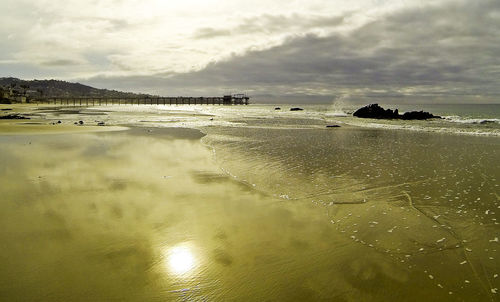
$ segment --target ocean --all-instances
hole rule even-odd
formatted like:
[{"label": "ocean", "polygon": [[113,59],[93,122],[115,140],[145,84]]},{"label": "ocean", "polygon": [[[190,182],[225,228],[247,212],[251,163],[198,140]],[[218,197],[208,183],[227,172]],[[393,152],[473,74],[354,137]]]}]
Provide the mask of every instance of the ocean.
[{"label": "ocean", "polygon": [[[392,109],[429,111],[444,118],[427,121],[391,121],[354,118],[351,113],[361,106],[340,103],[312,105],[187,106],[114,105],[89,108],[38,107],[28,110],[42,128],[26,131],[33,125],[19,123],[0,133],[0,197],[0,238],[5,248],[1,250],[0,299],[5,300],[65,301],[69,300],[174,301],[196,300],[209,301],[234,300],[257,301],[496,301],[500,292],[499,218],[500,210],[500,105],[379,105]],[[73,132],[86,126],[71,126],[79,120],[90,126],[102,121],[107,125],[127,127],[106,131]],[[58,132],[56,121],[67,127]],[[290,111],[290,107],[301,107],[303,111]]]},{"label": "ocean", "polygon": [[[473,104],[447,105],[439,104],[435,105],[429,104],[410,105],[406,104],[380,104],[383,108],[398,109],[401,114],[407,111],[428,111],[443,118],[424,121],[414,121],[361,119],[353,117],[351,113],[363,106],[341,102],[335,102],[331,104],[311,105],[285,105],[281,104],[269,105],[252,104],[244,108],[238,107],[195,105],[163,106],[122,106],[113,106],[113,111],[121,112],[166,113],[177,115],[177,119],[168,119],[164,121],[176,126],[181,125],[193,125],[197,127],[205,125],[218,125],[222,123],[238,123],[234,120],[241,117],[262,122],[266,120],[266,127],[281,127],[280,123],[283,119],[292,118],[285,127],[323,127],[325,123],[340,123],[352,126],[371,128],[396,129],[469,135],[500,136],[500,104]],[[209,121],[189,119],[189,115],[202,114],[216,116],[220,119]],[[303,111],[288,111],[295,106],[304,109]],[[97,110],[109,111],[110,107],[96,107]],[[163,122],[162,117],[150,122]],[[148,123],[143,120],[134,120],[143,123]]]}]

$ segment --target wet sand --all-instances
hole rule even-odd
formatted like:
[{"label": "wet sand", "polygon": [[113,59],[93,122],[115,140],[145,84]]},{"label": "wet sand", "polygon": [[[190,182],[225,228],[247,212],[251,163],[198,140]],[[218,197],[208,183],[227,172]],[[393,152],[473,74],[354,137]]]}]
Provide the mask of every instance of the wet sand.
[{"label": "wet sand", "polygon": [[[1,135],[40,134],[76,133],[78,133],[105,131],[118,131],[128,129],[125,127],[121,126],[109,126],[105,128],[101,126],[97,126],[98,121],[94,121],[89,124],[77,125],[80,120],[76,119],[68,121],[62,122],[56,119],[47,120],[44,116],[40,116],[36,110],[44,107],[26,104],[14,104],[6,105],[0,105],[0,115],[5,116],[15,114],[19,114],[28,118],[29,119],[0,119],[0,131]],[[79,109],[71,108],[69,112],[79,113]],[[55,112],[64,111],[57,107],[53,106]],[[45,112],[53,111],[48,107],[46,107]]]},{"label": "wet sand", "polygon": [[[200,130],[184,128],[159,128],[117,125],[101,127],[62,126],[60,133],[50,132],[51,121],[42,129],[28,125],[11,124],[0,129],[0,239],[4,248],[0,250],[0,300],[81,301],[163,301],[174,300],[378,301],[400,300],[409,301],[495,301],[494,289],[499,287],[497,214],[498,210],[498,141],[468,137],[466,142],[450,136],[352,128],[348,127],[333,130],[246,128],[207,126]],[[29,131],[11,133],[14,128],[29,127]]]}]

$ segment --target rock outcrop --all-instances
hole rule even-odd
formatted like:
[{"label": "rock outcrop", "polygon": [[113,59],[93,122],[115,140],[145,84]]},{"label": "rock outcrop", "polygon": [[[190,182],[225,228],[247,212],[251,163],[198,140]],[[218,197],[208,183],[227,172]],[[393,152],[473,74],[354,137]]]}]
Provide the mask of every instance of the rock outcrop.
[{"label": "rock outcrop", "polygon": [[399,114],[398,109],[393,110],[389,109],[385,109],[377,104],[371,104],[366,106],[359,109],[353,113],[353,117],[354,116],[361,118],[387,119],[417,120],[423,120],[433,118],[441,118],[440,116],[436,116],[428,112],[420,111],[416,111],[406,112],[402,115]]},{"label": "rock outcrop", "polygon": [[0,116],[0,119],[29,119],[31,118],[27,117],[17,114],[8,114],[10,115],[6,115]]},{"label": "rock outcrop", "polygon": [[359,109],[353,113],[353,116],[364,118],[387,119],[398,119],[399,115],[398,110],[384,109],[377,104],[371,104],[366,106]]},{"label": "rock outcrop", "polygon": [[423,120],[433,118],[440,118],[439,116],[435,116],[432,114],[428,112],[420,111],[412,111],[410,112],[405,112],[401,117],[401,119],[406,120]]}]

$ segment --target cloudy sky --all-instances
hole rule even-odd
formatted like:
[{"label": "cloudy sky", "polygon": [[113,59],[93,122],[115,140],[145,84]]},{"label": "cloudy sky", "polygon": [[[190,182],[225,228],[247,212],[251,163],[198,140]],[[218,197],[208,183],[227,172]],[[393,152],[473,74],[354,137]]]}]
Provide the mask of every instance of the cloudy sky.
[{"label": "cloudy sky", "polygon": [[287,0],[169,0],[0,0],[0,76],[12,76],[27,79],[52,78],[80,82],[97,87],[165,95],[219,95],[229,92],[245,92],[260,100],[330,101],[338,98],[358,100],[373,99],[433,102],[500,102],[500,0]]}]

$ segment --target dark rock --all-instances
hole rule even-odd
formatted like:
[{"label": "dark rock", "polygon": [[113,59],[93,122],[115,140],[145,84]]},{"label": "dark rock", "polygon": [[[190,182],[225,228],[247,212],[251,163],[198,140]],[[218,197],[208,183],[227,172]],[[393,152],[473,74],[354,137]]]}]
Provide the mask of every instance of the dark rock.
[{"label": "dark rock", "polygon": [[295,108],[291,108],[290,111],[300,111],[304,110],[304,109],[297,107],[293,107]]},{"label": "dark rock", "polygon": [[399,118],[399,115],[397,111],[393,111],[390,109],[384,109],[377,104],[371,104],[366,106],[359,109],[353,113],[353,116],[364,118],[386,119],[395,119]]},{"label": "dark rock", "polygon": [[281,108],[279,107],[275,107],[274,110],[281,110]]},{"label": "dark rock", "polygon": [[433,118],[441,118],[428,112],[420,111],[412,111],[410,112],[405,112],[401,117],[401,119],[406,120],[423,120]]},{"label": "dark rock", "polygon": [[480,124],[484,124],[482,125],[487,124],[494,124],[495,122],[496,121],[488,120],[483,120],[478,123]]},{"label": "dark rock", "polygon": [[31,118],[27,117],[17,114],[10,114],[8,115],[0,116],[0,119],[29,119]]},{"label": "dark rock", "polygon": [[330,128],[336,128],[341,126],[339,125],[328,125],[325,127]]},{"label": "dark rock", "polygon": [[83,125],[84,123],[84,122],[80,120],[78,123],[79,125]]},{"label": "dark rock", "polygon": [[61,124],[62,122],[60,120],[56,123],[58,124]]},{"label": "dark rock", "polygon": [[100,123],[99,121],[97,125],[100,126],[105,126],[105,123],[101,121]]},{"label": "dark rock", "polygon": [[428,112],[420,111],[416,111],[406,112],[402,115],[399,114],[398,109],[393,110],[389,109],[384,109],[377,104],[371,104],[366,106],[359,109],[353,113],[353,117],[354,116],[362,118],[387,119],[392,119],[415,120],[423,120],[433,118],[442,118],[432,114]]},{"label": "dark rock", "polygon": [[78,125],[78,123],[76,122],[74,122],[74,125]]}]

